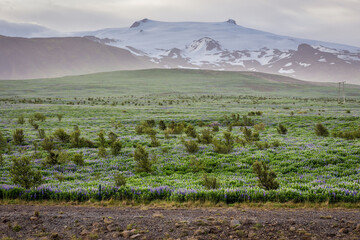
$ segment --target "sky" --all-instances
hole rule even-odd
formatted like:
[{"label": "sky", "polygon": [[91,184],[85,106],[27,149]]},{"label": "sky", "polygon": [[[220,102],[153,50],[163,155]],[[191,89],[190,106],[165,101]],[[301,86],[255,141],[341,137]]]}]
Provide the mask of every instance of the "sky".
[{"label": "sky", "polygon": [[33,23],[48,27],[56,30],[65,32],[91,30],[113,27],[129,27],[133,22],[146,18],[154,20],[173,22],[185,21],[218,22],[234,19],[238,25],[283,35],[346,44],[360,47],[360,0],[56,0],[0,0],[0,19],[11,22],[26,23]]}]

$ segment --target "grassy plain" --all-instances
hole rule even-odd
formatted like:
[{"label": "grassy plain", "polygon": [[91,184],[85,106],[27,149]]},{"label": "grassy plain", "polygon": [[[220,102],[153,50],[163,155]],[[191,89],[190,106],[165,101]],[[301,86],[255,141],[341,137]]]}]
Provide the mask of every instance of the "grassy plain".
[{"label": "grassy plain", "polygon": [[[322,123],[332,132],[360,129],[360,86],[350,86],[345,90],[348,97],[346,104],[338,104],[336,84],[307,83],[293,80],[275,81],[272,77],[258,77],[248,73],[202,71],[196,70],[142,70],[105,73],[63,78],[0,82],[0,130],[9,142],[9,149],[4,150],[0,181],[3,198],[14,198],[13,194],[5,194],[19,188],[13,185],[9,173],[13,157],[24,155],[34,159],[33,166],[41,171],[44,177],[44,183],[39,189],[26,192],[22,190],[19,198],[32,199],[42,191],[67,192],[74,195],[76,200],[96,198],[99,184],[103,187],[104,197],[153,200],[203,200],[228,202],[259,201],[360,202],[360,139],[348,140],[332,136],[321,137],[314,135],[315,124]],[[264,124],[264,130],[259,130],[260,142],[266,142],[270,145],[262,149],[253,142],[244,144],[240,141],[235,141],[233,150],[227,154],[215,153],[213,144],[200,144],[199,152],[190,155],[182,143],[182,138],[186,140],[194,139],[184,134],[171,134],[167,139],[157,125],[163,119],[167,125],[172,121],[194,125],[198,134],[210,124],[216,122],[220,124],[219,131],[213,133],[215,138],[223,139],[223,132],[227,131],[232,114],[246,115],[256,124]],[[96,143],[101,128],[107,134],[113,131],[124,146],[119,156],[112,156],[108,147],[106,157],[98,157],[98,148],[75,148],[67,144],[56,142],[56,148],[69,154],[68,162],[48,166],[43,164],[47,154],[41,147],[43,139],[28,121],[35,113],[43,113],[48,119],[36,123],[49,137],[60,127],[70,134],[75,126],[79,127],[82,136]],[[280,186],[279,190],[265,191],[257,186],[257,179],[252,170],[252,164],[257,160],[266,162],[277,173]],[[151,157],[156,156],[151,173],[140,173],[136,171],[133,155],[136,144],[145,146]],[[156,136],[160,143],[159,147],[151,147],[150,137],[146,134],[136,134],[135,129],[140,122],[153,119],[156,123]],[[207,191],[201,182],[205,173],[218,179],[221,188]],[[114,177],[118,172],[126,176],[127,184],[120,195],[112,194],[119,189],[114,186]],[[25,145],[17,146],[11,142],[13,130],[22,128],[25,133]],[[81,166],[72,163],[71,156],[76,153],[82,153],[86,164]],[[244,139],[241,126],[234,126],[231,133],[235,138]],[[288,129],[287,135],[279,134],[276,129],[280,122]],[[18,116],[24,116],[26,122],[22,125],[17,123]],[[248,116],[249,112],[262,112],[262,115]],[[122,124],[117,130],[113,125],[114,120]],[[63,114],[63,119],[59,121],[56,114]],[[38,150],[35,154],[34,142],[38,143]],[[60,200],[72,197],[58,196]],[[275,141],[280,146],[273,146]],[[247,126],[253,130],[255,126]]]}]

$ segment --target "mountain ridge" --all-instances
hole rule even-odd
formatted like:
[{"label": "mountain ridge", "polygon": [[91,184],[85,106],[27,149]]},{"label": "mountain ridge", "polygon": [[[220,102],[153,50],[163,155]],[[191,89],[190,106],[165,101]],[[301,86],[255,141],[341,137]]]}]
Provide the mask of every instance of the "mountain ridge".
[{"label": "mountain ridge", "polygon": [[66,36],[77,37],[83,37],[100,44],[127,50],[134,56],[139,58],[148,63],[143,65],[145,69],[150,65],[154,65],[158,68],[180,68],[203,69],[230,71],[251,71],[278,74],[308,81],[329,82],[347,81],[351,83],[360,84],[360,47],[284,36],[240,26],[232,19],[222,22],[164,22],[147,19],[142,19],[125,28],[110,28],[84,32],[66,33]]}]

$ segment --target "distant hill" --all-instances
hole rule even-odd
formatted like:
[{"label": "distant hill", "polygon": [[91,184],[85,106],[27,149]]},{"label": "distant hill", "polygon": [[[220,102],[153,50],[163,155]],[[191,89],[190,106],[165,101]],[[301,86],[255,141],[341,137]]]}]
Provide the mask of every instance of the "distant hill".
[{"label": "distant hill", "polygon": [[0,79],[23,79],[53,77],[109,71],[128,69],[141,69],[154,67],[153,63],[143,57],[135,56],[127,50],[105,45],[83,37],[47,38],[32,38],[30,39],[24,38],[0,36]]},{"label": "distant hill", "polygon": [[[187,95],[197,95],[201,94],[212,95],[241,95],[302,97],[337,97],[338,93],[337,83],[318,83],[298,80],[293,78],[271,74],[251,72],[233,72],[202,70],[170,69],[150,69],[148,70],[122,71],[99,73],[86,75],[47,79],[40,79],[9,81],[4,80],[0,82],[0,96],[5,97],[17,96],[24,97],[61,97],[65,98],[84,97],[122,96],[127,95],[139,96],[152,95],[172,96],[176,94]],[[347,97],[360,97],[360,86],[356,85],[346,85],[346,93]]]}]

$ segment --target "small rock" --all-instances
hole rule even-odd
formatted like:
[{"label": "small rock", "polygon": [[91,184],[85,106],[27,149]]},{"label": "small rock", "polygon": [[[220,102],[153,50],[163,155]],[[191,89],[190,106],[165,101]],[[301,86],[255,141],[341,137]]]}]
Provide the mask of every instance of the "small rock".
[{"label": "small rock", "polygon": [[129,232],[131,231],[124,231],[123,230],[122,235],[124,238],[129,238],[131,233]]},{"label": "small rock", "polygon": [[98,228],[100,227],[100,223],[96,222],[95,221],[92,225],[93,227]]},{"label": "small rock", "polygon": [[235,227],[239,225],[240,225],[240,221],[238,220],[231,220],[230,223],[230,227],[234,228]]},{"label": "small rock", "polygon": [[129,238],[134,239],[135,239],[141,236],[141,234],[135,234],[137,235],[133,235]]},{"label": "small rock", "polygon": [[181,227],[181,224],[179,223],[175,223],[175,227],[177,228]]},{"label": "small rock", "polygon": [[194,233],[195,236],[197,236],[205,234],[205,233],[204,229],[198,228],[200,229],[197,229]]},{"label": "small rock", "polygon": [[51,234],[50,238],[54,240],[59,239],[59,234],[57,233],[51,233]]},{"label": "small rock", "polygon": [[31,217],[30,218],[31,221],[35,221],[38,220],[38,217],[33,216]]},{"label": "small rock", "polygon": [[116,231],[117,227],[117,225],[115,224],[111,224],[107,226],[107,229],[109,232]]},{"label": "small rock", "polygon": [[79,234],[82,236],[88,235],[90,233],[85,229]]},{"label": "small rock", "polygon": [[355,227],[355,231],[360,232],[360,224],[357,224],[356,229]]},{"label": "small rock", "polygon": [[245,219],[242,221],[243,225],[250,225],[254,223],[251,219]]},{"label": "small rock", "polygon": [[104,223],[109,224],[113,223],[113,221],[108,218],[104,218]]},{"label": "small rock", "polygon": [[293,232],[297,229],[293,226],[292,227],[291,226],[289,230]]},{"label": "small rock", "polygon": [[345,228],[341,228],[339,231],[341,233],[345,233],[346,235],[349,231],[349,230]]},{"label": "small rock", "polygon": [[164,215],[162,213],[158,212],[157,212],[153,214],[153,217],[156,218],[164,218]]},{"label": "small rock", "polygon": [[116,232],[112,234],[112,238],[115,239],[119,238],[120,236],[121,235],[117,232]]},{"label": "small rock", "polygon": [[255,237],[256,233],[254,231],[250,231],[248,234],[248,238],[252,238]]}]

